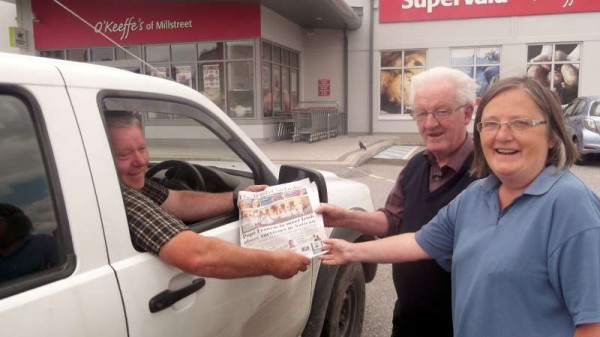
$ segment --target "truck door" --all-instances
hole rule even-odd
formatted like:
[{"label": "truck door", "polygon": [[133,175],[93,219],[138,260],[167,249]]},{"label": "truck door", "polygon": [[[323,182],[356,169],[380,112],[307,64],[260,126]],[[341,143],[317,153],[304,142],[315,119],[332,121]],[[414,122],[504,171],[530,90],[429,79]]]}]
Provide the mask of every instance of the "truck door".
[{"label": "truck door", "polygon": [[[135,250],[131,242],[118,180],[106,134],[103,128],[101,114],[107,111],[134,111],[139,113],[144,125],[151,161],[182,160],[195,165],[204,177],[206,192],[221,192],[253,184],[275,182],[268,163],[262,161],[228,129],[227,123],[213,116],[211,111],[199,104],[174,97],[154,95],[143,98],[144,93],[97,93],[92,90],[71,88],[76,114],[86,115],[81,126],[95,181],[103,184],[98,194],[111,265],[116,271],[127,314],[130,336],[150,337],[155,336],[299,336],[305,324],[311,300],[311,270],[284,281],[269,276],[229,280],[222,280],[191,275],[164,263],[156,256]],[[187,224],[199,235],[211,236],[239,245],[238,214],[225,214],[201,222]],[[193,288],[189,295],[158,310],[150,302],[165,291],[175,291]],[[100,106],[96,112],[89,109],[90,102],[99,102]]]}]

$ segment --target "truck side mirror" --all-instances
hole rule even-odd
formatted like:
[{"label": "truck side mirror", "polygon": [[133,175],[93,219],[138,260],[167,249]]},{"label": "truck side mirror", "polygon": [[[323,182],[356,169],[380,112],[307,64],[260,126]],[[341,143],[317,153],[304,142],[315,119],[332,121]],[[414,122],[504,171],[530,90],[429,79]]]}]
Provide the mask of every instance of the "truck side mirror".
[{"label": "truck side mirror", "polygon": [[315,182],[316,186],[317,186],[320,202],[324,203],[328,202],[327,188],[326,184],[325,179],[321,173],[315,170],[293,165],[282,165],[280,169],[279,174],[278,183],[281,184],[301,180],[309,177],[309,182]]}]

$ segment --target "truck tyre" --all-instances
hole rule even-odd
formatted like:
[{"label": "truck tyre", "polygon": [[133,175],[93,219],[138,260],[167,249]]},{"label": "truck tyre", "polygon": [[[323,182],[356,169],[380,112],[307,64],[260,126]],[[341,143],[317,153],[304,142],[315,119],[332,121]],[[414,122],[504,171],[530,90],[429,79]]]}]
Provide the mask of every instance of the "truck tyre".
[{"label": "truck tyre", "polygon": [[328,305],[322,333],[322,337],[358,337],[361,335],[364,316],[365,300],[365,280],[363,271],[360,263],[353,263],[339,268]]}]

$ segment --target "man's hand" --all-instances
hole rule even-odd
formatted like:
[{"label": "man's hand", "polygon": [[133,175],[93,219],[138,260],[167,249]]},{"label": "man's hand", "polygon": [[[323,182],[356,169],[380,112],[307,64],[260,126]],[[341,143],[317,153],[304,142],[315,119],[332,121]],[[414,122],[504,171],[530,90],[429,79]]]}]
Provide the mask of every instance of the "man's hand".
[{"label": "man's hand", "polygon": [[327,252],[329,253],[319,256],[323,264],[328,265],[339,265],[346,264],[353,261],[349,258],[352,254],[352,249],[354,244],[340,239],[326,239],[324,241],[323,250],[329,251]]},{"label": "man's hand", "polygon": [[264,190],[269,185],[250,185],[244,189],[244,191],[251,192],[259,192]]},{"label": "man's hand", "polygon": [[296,253],[292,251],[285,250],[283,251],[276,251],[272,253],[275,254],[275,263],[270,267],[272,268],[271,273],[274,277],[281,279],[288,279],[292,277],[301,271],[303,272],[307,270],[307,267],[311,262],[309,258],[303,255]]},{"label": "man's hand", "polygon": [[343,208],[329,204],[323,203],[316,210],[315,212],[323,215],[324,225],[327,227],[344,227],[344,221],[349,217],[349,211]]}]

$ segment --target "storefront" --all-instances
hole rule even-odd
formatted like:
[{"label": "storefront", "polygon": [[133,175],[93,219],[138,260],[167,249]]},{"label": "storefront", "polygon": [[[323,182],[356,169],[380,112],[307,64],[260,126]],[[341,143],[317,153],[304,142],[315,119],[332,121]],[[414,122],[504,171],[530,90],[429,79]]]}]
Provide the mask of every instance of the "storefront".
[{"label": "storefront", "polygon": [[[273,139],[280,115],[299,105],[302,98],[301,59],[306,33],[301,25],[308,15],[300,12],[290,15],[298,24],[283,16],[292,13],[289,8],[277,9],[283,2],[272,1],[271,5],[277,12],[262,5],[260,1],[242,1],[235,3],[224,1],[202,1],[92,0],[88,1],[72,0],[53,1],[49,0],[16,1],[22,26],[33,34],[30,53],[46,57],[93,63],[120,68],[134,72],[171,79],[203,93],[237,122],[255,139]],[[329,1],[312,1],[323,16],[313,25],[332,29],[348,24],[339,14],[341,10],[351,11],[350,7],[325,5]],[[178,121],[151,121],[155,123],[175,123]]]},{"label": "storefront", "polygon": [[[554,89],[564,103],[579,95],[600,94],[600,30],[600,2],[589,0],[410,0],[246,0],[233,3],[227,1],[109,0],[62,0],[67,7],[89,22],[89,26],[52,0],[16,0],[21,26],[33,33],[34,45],[28,50],[31,54],[104,64],[155,76],[164,76],[202,92],[238,122],[253,139],[275,139],[278,117],[302,101],[335,101],[347,115],[344,127],[349,133],[417,133],[416,127],[411,118],[410,77],[435,65],[454,67],[477,79],[479,96],[500,77],[531,75]],[[128,50],[130,54],[117,47],[98,33],[104,33]]]}]

